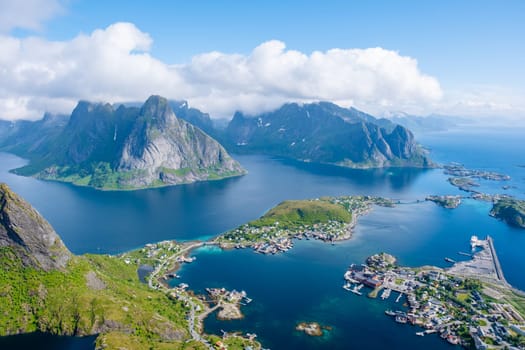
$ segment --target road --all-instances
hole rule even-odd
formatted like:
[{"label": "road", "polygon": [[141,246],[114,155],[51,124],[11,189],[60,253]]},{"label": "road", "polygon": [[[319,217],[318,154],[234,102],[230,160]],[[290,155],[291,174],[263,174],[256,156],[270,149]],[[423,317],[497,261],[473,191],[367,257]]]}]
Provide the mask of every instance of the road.
[{"label": "road", "polygon": [[[160,289],[166,292],[171,291],[161,283],[158,282],[159,274],[164,268],[173,264],[176,258],[194,249],[207,244],[202,242],[196,242],[198,243],[193,243],[185,247],[159,264],[150,275],[148,281],[149,287],[153,289]],[[198,324],[199,328],[201,319],[196,315],[197,306],[194,301],[190,297],[180,294],[178,296],[180,300],[186,303],[190,308],[188,319],[188,329],[192,339],[205,345],[209,349],[214,349],[214,347],[205,339],[201,336],[200,332],[195,329]]]},{"label": "road", "polygon": [[180,256],[187,252],[206,244],[202,242],[199,242],[188,245],[181,250],[168,258],[163,262],[156,267],[154,271],[150,274],[148,282],[149,287],[157,290],[159,286],[164,289],[167,290],[160,282],[158,286],[154,286],[154,281],[158,281],[158,275],[164,268],[170,264],[173,264],[175,259]]}]

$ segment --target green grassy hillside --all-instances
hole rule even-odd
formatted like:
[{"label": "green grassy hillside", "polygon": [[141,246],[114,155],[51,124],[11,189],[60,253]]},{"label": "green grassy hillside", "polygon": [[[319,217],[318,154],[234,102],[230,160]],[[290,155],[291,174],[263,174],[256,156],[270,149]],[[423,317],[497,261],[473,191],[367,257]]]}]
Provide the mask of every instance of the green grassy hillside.
[{"label": "green grassy hillside", "polygon": [[350,222],[352,218],[352,214],[341,205],[321,200],[289,200],[281,203],[267,212],[265,215],[258,219],[249,223],[249,225],[257,227],[270,226],[278,222],[280,227],[287,228],[292,228],[301,225],[312,225],[318,223],[326,223],[330,221],[345,222]]},{"label": "green grassy hillside", "polygon": [[0,334],[4,335],[39,331],[65,335],[82,335],[102,333],[97,342],[104,343],[110,348],[119,348],[121,340],[135,349],[146,348],[158,348],[162,344],[169,344],[173,348],[179,348],[189,337],[185,320],[186,310],[182,304],[171,299],[163,293],[148,289],[147,285],[139,282],[135,266],[128,265],[115,257],[96,255],[74,257],[64,271],[55,270],[50,272],[24,267],[22,263],[10,248],[4,247],[0,249],[0,302],[2,309],[0,316]]}]

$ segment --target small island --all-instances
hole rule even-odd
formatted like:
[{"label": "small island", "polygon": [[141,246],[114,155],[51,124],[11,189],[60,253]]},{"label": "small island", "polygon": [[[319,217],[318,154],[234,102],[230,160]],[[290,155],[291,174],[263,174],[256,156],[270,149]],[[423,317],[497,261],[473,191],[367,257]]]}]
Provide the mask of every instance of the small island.
[{"label": "small island", "polygon": [[390,199],[368,196],[343,196],[341,197],[326,197],[310,200],[293,200],[285,201],[270,210],[260,218],[241,226],[218,237],[214,242],[218,244],[224,249],[252,247],[256,252],[267,254],[274,254],[286,251],[293,247],[293,239],[315,239],[332,243],[350,238],[352,230],[355,225],[359,216],[367,213],[371,208],[372,204],[389,207],[394,206],[394,202]]},{"label": "small island", "polygon": [[510,225],[521,228],[525,228],[525,201],[512,198],[508,197],[505,197],[495,201],[491,210],[490,215],[494,217],[505,221]]},{"label": "small island", "polygon": [[464,165],[457,163],[452,163],[444,166],[444,173],[452,176],[448,179],[449,183],[463,191],[471,193],[479,193],[472,188],[481,186],[475,179],[480,179],[494,181],[507,181],[511,179],[509,175],[502,174],[495,172],[464,168]]},{"label": "small island", "polygon": [[217,305],[213,309],[220,309],[216,317],[221,320],[225,320],[242,319],[244,316],[240,309],[241,302],[244,300],[247,302],[251,302],[251,299],[249,299],[244,291],[239,292],[235,290],[229,291],[224,288],[205,288],[212,300]]},{"label": "small island", "polygon": [[425,200],[434,202],[435,203],[445,208],[450,209],[454,209],[458,207],[461,203],[461,196],[457,195],[445,195],[441,196],[435,195],[430,195],[425,198]]},{"label": "small island", "polygon": [[479,187],[480,185],[479,183],[468,177],[452,177],[448,179],[449,183],[463,191],[471,193],[479,193],[472,188],[476,187]]},{"label": "small island", "polygon": [[313,337],[319,337],[323,335],[324,331],[328,331],[331,330],[331,326],[323,326],[316,322],[301,322],[297,324],[295,329],[298,331],[304,332],[306,334]]},{"label": "small island", "polygon": [[463,164],[457,163],[451,163],[444,166],[445,171],[444,172],[445,174],[454,176],[455,177],[466,177],[475,178],[494,181],[507,181],[511,179],[510,176],[496,172],[479,170],[473,169],[469,169],[465,168]]}]

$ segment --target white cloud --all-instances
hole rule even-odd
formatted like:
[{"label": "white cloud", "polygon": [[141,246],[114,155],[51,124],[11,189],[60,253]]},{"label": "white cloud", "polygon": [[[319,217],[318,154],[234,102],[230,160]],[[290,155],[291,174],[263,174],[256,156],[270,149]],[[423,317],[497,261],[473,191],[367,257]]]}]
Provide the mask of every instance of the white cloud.
[{"label": "white cloud", "polygon": [[40,30],[43,22],[52,18],[55,16],[64,12],[64,8],[59,0],[0,0],[0,32],[8,32],[16,28],[35,30]]},{"label": "white cloud", "polygon": [[451,89],[445,94],[441,103],[435,107],[435,112],[440,114],[465,116],[484,121],[501,122],[516,121],[522,124],[525,122],[525,104],[523,98],[525,91],[520,89],[489,85],[467,85],[459,89]]},{"label": "white cloud", "polygon": [[354,102],[362,106],[382,105],[403,106],[410,104],[426,104],[439,100],[442,94],[439,83],[435,78],[425,75],[420,72],[414,59],[402,56],[395,52],[380,48],[362,49],[333,49],[326,52],[314,52],[309,55],[293,50],[286,50],[285,44],[279,41],[270,41],[257,46],[249,56],[223,54],[215,52],[195,56],[190,64],[181,66],[180,70],[187,81],[201,84],[205,96],[196,96],[195,101],[200,105],[205,105],[210,109],[215,109],[224,114],[236,107],[252,113],[258,112],[261,106],[276,107],[284,101],[300,101],[327,100],[347,104]]},{"label": "white cloud", "polygon": [[380,113],[390,110],[401,110],[413,113],[432,112],[443,103],[443,93],[437,79],[421,72],[415,59],[381,48],[357,49],[336,49],[308,54],[287,49],[281,41],[269,41],[261,44],[247,55],[212,52],[194,56],[190,62],[172,65],[155,58],[150,53],[153,39],[130,23],[116,23],[104,29],[97,30],[88,35],[82,34],[68,41],[53,42],[37,37],[20,39],[8,36],[0,36],[0,115],[4,118],[39,118],[44,111],[69,112],[79,99],[106,101],[143,100],[153,93],[176,99],[187,99],[194,106],[208,112],[213,116],[231,116],[236,109],[249,113],[255,113],[275,108],[287,101],[305,102],[327,100],[346,106],[352,105],[372,113]]}]

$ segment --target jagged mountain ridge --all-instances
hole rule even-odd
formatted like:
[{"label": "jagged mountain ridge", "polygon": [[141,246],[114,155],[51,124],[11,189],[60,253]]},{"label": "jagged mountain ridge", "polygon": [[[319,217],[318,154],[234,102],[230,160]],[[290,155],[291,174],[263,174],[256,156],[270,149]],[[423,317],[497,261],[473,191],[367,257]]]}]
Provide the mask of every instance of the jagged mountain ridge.
[{"label": "jagged mountain ridge", "polygon": [[120,106],[116,110],[109,104],[97,104],[81,101],[74,110],[67,124],[56,137],[50,137],[46,142],[46,147],[40,152],[27,152],[33,161],[27,166],[16,170],[18,174],[35,176],[39,178],[72,182],[78,184],[107,189],[130,189],[178,184],[240,175],[245,172],[238,163],[232,159],[221,145],[198,128],[176,117],[165,98],[158,96],[151,96],[141,108]]},{"label": "jagged mountain ridge", "polygon": [[432,165],[430,161],[416,143],[413,135],[408,129],[384,119],[379,119],[353,108],[347,109],[328,102],[301,105],[294,103],[285,104],[277,110],[252,117],[237,112],[228,126],[225,138],[229,143],[229,150],[246,153],[263,153],[306,161],[360,168],[394,166],[411,166],[424,167]]},{"label": "jagged mountain ridge", "polygon": [[30,121],[22,120],[14,122],[0,120],[0,148],[5,151],[11,152],[24,155],[34,153],[45,152],[48,145],[46,141],[51,138],[56,137],[68,123],[69,116],[60,114],[45,113],[42,119],[35,121]]}]

